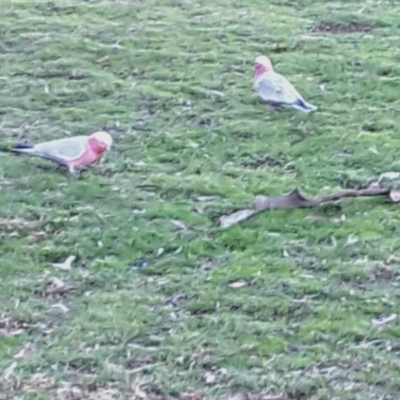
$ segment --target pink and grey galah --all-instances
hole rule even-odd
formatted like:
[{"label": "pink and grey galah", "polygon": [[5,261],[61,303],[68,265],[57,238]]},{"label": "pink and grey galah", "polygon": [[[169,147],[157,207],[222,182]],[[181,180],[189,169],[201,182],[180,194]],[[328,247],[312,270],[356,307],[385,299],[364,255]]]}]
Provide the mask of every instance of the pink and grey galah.
[{"label": "pink and grey galah", "polygon": [[290,106],[299,111],[306,113],[314,112],[319,108],[307,102],[289,81],[286,77],[274,71],[271,61],[268,57],[262,55],[255,58],[255,64],[254,89],[264,102],[273,107],[278,107],[286,105]]},{"label": "pink and grey galah", "polygon": [[52,161],[63,167],[67,168],[70,174],[75,175],[79,173],[80,169],[93,163],[99,160],[104,154],[110,150],[113,143],[113,140],[110,134],[104,131],[99,131],[87,136],[81,135],[34,144],[22,143],[15,146],[11,151],[16,153],[39,157]]}]

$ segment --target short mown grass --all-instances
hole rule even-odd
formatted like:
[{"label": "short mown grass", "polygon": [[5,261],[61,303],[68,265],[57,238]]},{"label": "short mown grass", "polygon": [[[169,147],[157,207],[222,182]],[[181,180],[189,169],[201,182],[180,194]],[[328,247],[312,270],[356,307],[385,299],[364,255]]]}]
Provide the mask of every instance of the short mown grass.
[{"label": "short mown grass", "polygon": [[[217,218],[233,209],[249,205],[257,195],[280,195],[298,187],[306,194],[320,194],[358,185],[386,172],[400,170],[400,46],[400,4],[395,1],[228,0],[70,1],[15,1],[4,2],[0,9],[0,146],[5,149],[20,141],[41,141],[107,129],[115,139],[114,149],[104,160],[77,179],[46,168],[46,161],[0,152],[0,399],[40,400],[45,399],[172,399],[377,400],[400,399],[400,330],[394,315],[399,310],[400,214],[398,206],[377,198],[348,200],[313,210],[269,211],[231,229],[220,230]],[[287,75],[307,100],[319,107],[318,113],[306,116],[289,109],[271,113],[252,90],[253,60],[259,53],[269,55],[278,71]],[[77,257],[69,270],[53,267],[71,256]]]}]

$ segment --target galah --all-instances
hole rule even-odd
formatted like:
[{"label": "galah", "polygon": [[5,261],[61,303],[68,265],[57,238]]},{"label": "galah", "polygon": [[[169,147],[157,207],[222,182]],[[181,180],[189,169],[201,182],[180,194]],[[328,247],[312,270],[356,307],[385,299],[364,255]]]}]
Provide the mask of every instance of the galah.
[{"label": "galah", "polygon": [[55,162],[59,166],[66,167],[71,175],[76,175],[82,167],[92,164],[101,158],[105,152],[109,151],[113,143],[113,140],[110,134],[104,131],[99,131],[87,136],[81,135],[34,144],[22,143],[15,146],[11,151],[16,153],[39,157]]},{"label": "galah", "polygon": [[273,107],[277,107],[286,105],[294,108],[299,111],[306,113],[309,113],[317,110],[318,108],[304,100],[304,99],[286,77],[274,71],[272,64],[269,58],[263,55],[256,57],[255,62],[254,91],[255,90],[264,102]]}]

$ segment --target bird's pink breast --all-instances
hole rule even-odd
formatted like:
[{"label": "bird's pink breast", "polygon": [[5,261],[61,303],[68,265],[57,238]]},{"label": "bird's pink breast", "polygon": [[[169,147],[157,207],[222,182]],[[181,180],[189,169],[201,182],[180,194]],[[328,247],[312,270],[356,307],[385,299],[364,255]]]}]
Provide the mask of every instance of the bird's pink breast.
[{"label": "bird's pink breast", "polygon": [[257,64],[255,67],[255,74],[254,79],[256,79],[263,74],[269,71],[265,66],[261,64]]},{"label": "bird's pink breast", "polygon": [[70,162],[69,165],[72,167],[77,167],[89,165],[95,162],[100,159],[103,154],[106,150],[106,148],[95,139],[89,139],[88,144],[88,148],[86,152],[80,157],[77,159]]}]

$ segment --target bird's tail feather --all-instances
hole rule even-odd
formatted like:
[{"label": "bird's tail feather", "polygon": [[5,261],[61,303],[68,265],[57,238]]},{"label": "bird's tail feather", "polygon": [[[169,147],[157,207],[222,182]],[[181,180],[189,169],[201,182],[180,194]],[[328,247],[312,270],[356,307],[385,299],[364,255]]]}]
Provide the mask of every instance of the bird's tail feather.
[{"label": "bird's tail feather", "polygon": [[68,161],[62,159],[52,154],[36,150],[34,144],[24,143],[19,143],[21,144],[16,144],[10,151],[17,154],[23,155],[23,154],[42,158],[47,160],[52,161],[62,166],[69,168]]},{"label": "bird's tail feather", "polygon": [[26,153],[28,154],[33,153],[34,148],[34,144],[28,143],[18,143],[20,144],[16,144],[11,150],[12,152],[19,153]]},{"label": "bird's tail feather", "polygon": [[292,104],[295,109],[305,113],[308,113],[313,112],[318,110],[318,107],[310,103],[309,103],[303,99],[299,99],[296,103]]},{"label": "bird's tail feather", "polygon": [[14,149],[32,149],[34,146],[34,144],[28,143],[20,143],[16,144],[13,148]]}]

